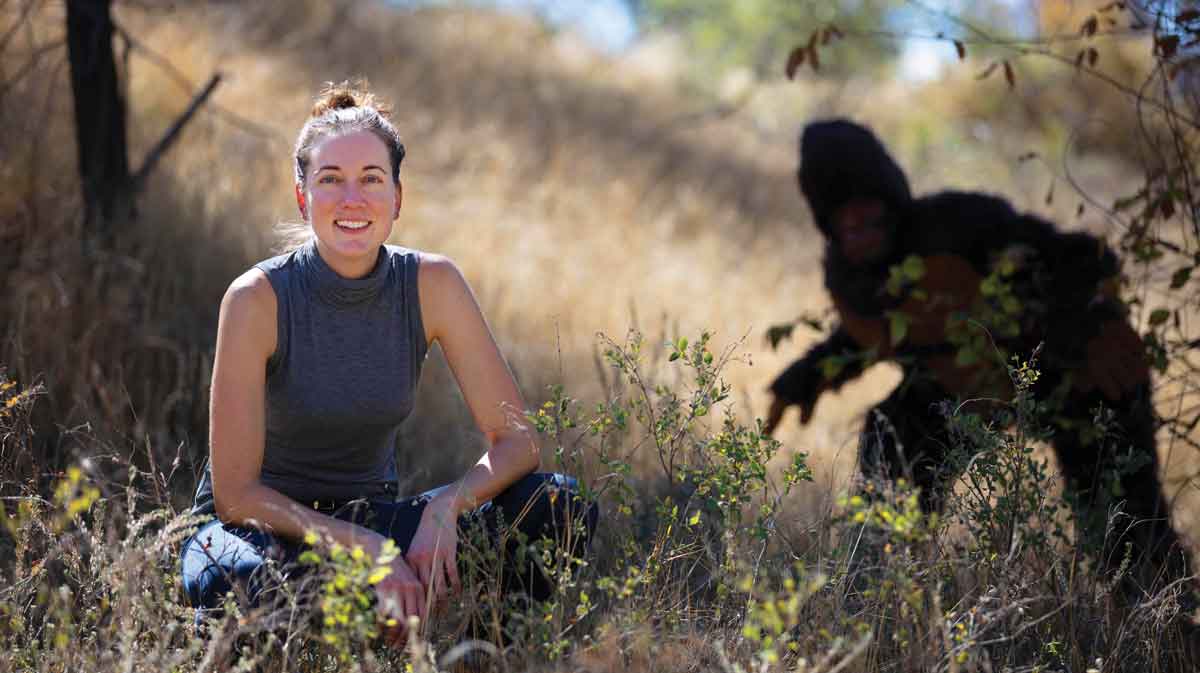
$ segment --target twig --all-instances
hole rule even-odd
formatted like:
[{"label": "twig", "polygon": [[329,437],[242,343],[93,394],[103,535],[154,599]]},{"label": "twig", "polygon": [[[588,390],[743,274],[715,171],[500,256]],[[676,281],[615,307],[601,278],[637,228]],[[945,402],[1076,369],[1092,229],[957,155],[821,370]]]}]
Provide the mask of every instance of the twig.
[{"label": "twig", "polygon": [[[120,25],[114,22],[114,31],[119,34],[125,42],[144,58],[164,71],[170,80],[182,89],[190,93],[195,91],[197,87],[189,78],[166,58],[133,36]],[[240,115],[214,102],[208,106],[210,110],[242,130],[270,141],[290,145],[286,138],[270,128]]]},{"label": "twig", "polygon": [[218,72],[213,75],[202,91],[195,96],[187,108],[176,120],[155,145],[147,154],[140,169],[133,175],[132,180],[135,190],[140,189],[157,163],[170,147],[177,139],[183,128],[210,96],[222,79],[222,75]]}]

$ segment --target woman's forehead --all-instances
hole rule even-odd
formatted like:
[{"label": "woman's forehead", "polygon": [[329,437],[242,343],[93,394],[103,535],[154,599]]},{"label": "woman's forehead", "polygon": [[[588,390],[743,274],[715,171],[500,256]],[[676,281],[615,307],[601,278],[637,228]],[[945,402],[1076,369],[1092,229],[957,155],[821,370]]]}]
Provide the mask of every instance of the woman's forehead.
[{"label": "woman's forehead", "polygon": [[355,130],[347,133],[324,137],[313,146],[311,160],[316,171],[326,166],[337,166],[342,169],[372,165],[382,166],[386,171],[390,163],[387,148],[382,140],[368,130]]}]

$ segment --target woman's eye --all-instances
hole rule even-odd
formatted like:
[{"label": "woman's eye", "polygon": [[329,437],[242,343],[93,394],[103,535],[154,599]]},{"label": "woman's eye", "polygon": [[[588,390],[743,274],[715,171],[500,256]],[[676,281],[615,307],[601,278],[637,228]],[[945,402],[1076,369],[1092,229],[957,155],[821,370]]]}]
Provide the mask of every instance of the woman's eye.
[{"label": "woman's eye", "polygon": [[382,179],[379,175],[369,175],[364,178],[365,182],[372,183],[381,183]]},{"label": "woman's eye", "polygon": [[339,181],[338,176],[332,175],[325,175],[318,180],[319,184],[333,184]]}]

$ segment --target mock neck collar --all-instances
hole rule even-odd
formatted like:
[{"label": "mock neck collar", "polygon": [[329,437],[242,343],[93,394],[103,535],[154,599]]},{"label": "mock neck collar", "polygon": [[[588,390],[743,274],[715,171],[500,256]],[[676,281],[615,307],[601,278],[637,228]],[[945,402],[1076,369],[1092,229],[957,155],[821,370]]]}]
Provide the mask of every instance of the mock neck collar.
[{"label": "mock neck collar", "polygon": [[300,249],[300,256],[305,273],[319,296],[323,299],[335,305],[353,305],[368,301],[378,296],[387,280],[387,258],[386,249],[381,244],[373,269],[363,278],[345,278],[332,269],[320,255],[314,238]]}]

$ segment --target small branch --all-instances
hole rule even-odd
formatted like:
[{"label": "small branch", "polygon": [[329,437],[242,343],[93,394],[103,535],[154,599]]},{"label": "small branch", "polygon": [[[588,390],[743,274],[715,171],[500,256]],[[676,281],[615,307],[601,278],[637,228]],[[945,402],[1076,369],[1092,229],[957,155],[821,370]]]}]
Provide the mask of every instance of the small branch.
[{"label": "small branch", "polygon": [[202,91],[197,94],[186,109],[148,153],[140,169],[133,175],[132,180],[135,192],[140,189],[156,164],[177,139],[182,129],[211,95],[222,79],[222,75],[218,72],[213,75]]},{"label": "small branch", "polygon": [[4,52],[8,45],[20,29],[25,23],[31,13],[40,0],[30,0],[21,7],[19,15],[7,33],[0,37],[0,53]]},{"label": "small branch", "polygon": [[[129,33],[120,25],[114,22],[114,31],[120,35],[127,45],[148,61],[157,66],[181,89],[190,93],[196,89],[196,85],[165,57],[155,51]],[[289,140],[277,132],[215,103],[209,106],[212,111],[243,130],[271,141],[281,143],[286,146],[290,146]]]},{"label": "small branch", "polygon": [[50,52],[61,48],[65,43],[65,39],[51,42],[40,46],[32,52],[28,61],[8,80],[0,83],[0,98],[4,97],[11,87],[15,85],[31,72],[41,60],[43,56]]}]

